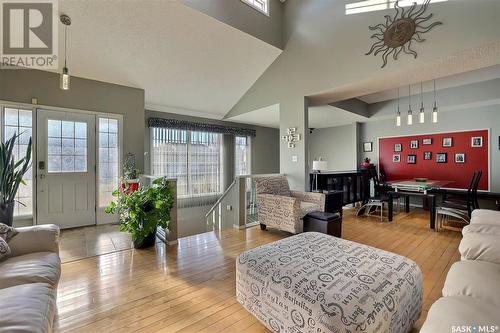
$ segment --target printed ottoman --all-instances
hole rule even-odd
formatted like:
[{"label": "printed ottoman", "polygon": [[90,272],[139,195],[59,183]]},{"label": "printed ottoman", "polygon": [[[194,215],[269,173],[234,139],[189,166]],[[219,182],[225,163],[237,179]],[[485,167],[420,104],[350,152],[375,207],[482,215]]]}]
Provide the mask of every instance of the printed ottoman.
[{"label": "printed ottoman", "polygon": [[409,331],[421,314],[422,302],[422,274],[416,263],[404,257],[368,246],[319,233],[311,232],[297,235],[247,251],[239,255],[236,264],[236,288],[237,300],[252,314],[269,329],[275,332],[379,332],[383,333],[398,332],[405,333]]}]

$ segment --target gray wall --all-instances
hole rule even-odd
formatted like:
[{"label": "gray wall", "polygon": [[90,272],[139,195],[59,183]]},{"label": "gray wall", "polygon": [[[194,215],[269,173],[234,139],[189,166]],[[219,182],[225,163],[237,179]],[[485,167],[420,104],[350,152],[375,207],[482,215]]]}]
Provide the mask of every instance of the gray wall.
[{"label": "gray wall", "polygon": [[[384,21],[384,15],[394,15],[394,10],[377,11],[355,15],[345,15],[345,1],[313,0],[288,0],[284,7],[284,51],[226,116],[234,116],[276,104],[280,104],[280,131],[282,136],[288,127],[298,127],[300,132],[305,134],[303,142],[294,150],[288,149],[285,143],[281,142],[281,172],[288,174],[293,188],[306,188],[307,156],[307,116],[304,107],[304,97],[322,93],[340,97],[327,102],[353,97],[454,73],[489,66],[500,63],[498,56],[500,33],[500,0],[458,0],[435,3],[430,6],[430,11],[434,14],[433,19],[443,21],[443,25],[436,28],[426,35],[426,41],[415,46],[418,52],[417,60],[408,55],[401,56],[381,70],[381,57],[364,56],[372,43],[368,26]],[[294,155],[298,155],[298,162],[291,162]]]},{"label": "gray wall", "polygon": [[356,124],[351,125],[316,129],[309,135],[309,164],[312,168],[312,161],[317,158],[322,157],[322,159],[327,161],[328,167],[328,171],[338,171],[357,170],[357,157]]},{"label": "gray wall", "polygon": [[282,35],[282,22],[283,6],[279,0],[269,0],[269,16],[264,15],[241,1],[237,0],[181,0],[182,3],[208,15],[235,28],[247,33],[276,47],[281,49],[283,48]]},{"label": "gray wall", "polygon": [[[174,119],[183,120],[202,123],[224,125],[229,125],[238,127],[256,129],[256,137],[251,139],[251,168],[252,174],[257,174],[278,173],[280,168],[279,165],[279,130],[277,129],[250,125],[246,125],[224,121],[182,115],[155,111],[146,110],[146,127],[147,125],[147,120],[151,117]],[[149,134],[146,129],[145,138],[145,151],[149,153]],[[147,173],[150,173],[149,164],[149,157],[145,160]]]},{"label": "gray wall", "polygon": [[71,89],[65,92],[59,88],[59,74],[35,70],[0,70],[0,100],[30,104],[32,97],[38,97],[38,104],[42,105],[118,114],[123,114],[124,144],[123,142],[124,153],[132,152],[136,155],[137,167],[143,171],[144,133],[144,90],[75,77],[71,77]]},{"label": "gray wall", "polygon": [[366,141],[373,141],[375,150],[371,153],[364,153],[364,156],[370,157],[374,163],[378,164],[378,137],[420,134],[442,132],[481,129],[491,129],[490,134],[490,153],[491,191],[496,192],[500,192],[500,151],[498,147],[498,142],[500,134],[500,105],[494,105],[482,107],[473,107],[466,109],[444,112],[439,113],[439,120],[438,124],[429,123],[421,124],[416,124],[409,126],[396,127],[393,118],[377,121],[369,122],[361,124],[361,142]]}]

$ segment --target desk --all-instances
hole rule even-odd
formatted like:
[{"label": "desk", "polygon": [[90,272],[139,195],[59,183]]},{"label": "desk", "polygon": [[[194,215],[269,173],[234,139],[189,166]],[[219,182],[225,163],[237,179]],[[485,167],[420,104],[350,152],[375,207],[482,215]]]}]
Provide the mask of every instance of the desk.
[{"label": "desk", "polygon": [[392,191],[388,191],[387,194],[389,196],[388,209],[388,220],[393,221],[393,197],[396,193],[405,195],[405,212],[409,213],[410,209],[409,195],[410,196],[426,197],[428,199],[430,218],[430,228],[435,230],[436,208],[436,195],[429,192],[439,190],[452,182],[450,181],[428,180],[426,181],[403,180],[399,180],[395,181],[392,181],[385,183],[393,189]]}]

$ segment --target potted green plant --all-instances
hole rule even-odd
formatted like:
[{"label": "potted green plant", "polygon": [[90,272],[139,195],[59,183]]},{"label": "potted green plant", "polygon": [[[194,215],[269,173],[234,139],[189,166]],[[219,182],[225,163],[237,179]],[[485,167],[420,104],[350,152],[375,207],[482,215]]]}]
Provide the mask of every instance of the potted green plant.
[{"label": "potted green plant", "polygon": [[157,226],[168,230],[170,221],[170,215],[174,202],[174,189],[166,178],[158,178],[149,186],[140,187],[135,192],[124,192],[120,190],[113,191],[113,196],[117,198],[116,202],[112,201],[105,210],[106,213],[117,213],[120,217],[120,230],[131,234],[135,248],[146,248],[154,245]]},{"label": "potted green plant", "polygon": [[[15,141],[20,136],[15,134],[4,143],[0,143],[0,222],[10,226],[12,226],[14,206],[16,194],[21,183],[25,184],[23,177],[30,167],[31,159],[32,140],[30,136],[25,156],[16,161],[14,160],[13,149],[14,151]],[[20,204],[24,205],[23,203],[19,202]]]},{"label": "potted green plant", "polygon": [[361,163],[361,166],[364,167],[368,167],[372,165],[371,163],[371,159],[367,157],[363,160],[365,161]]},{"label": "potted green plant", "polygon": [[122,187],[122,191],[129,193],[136,191],[139,187],[139,183],[138,174],[139,170],[135,166],[135,159],[133,154],[128,154],[124,162],[123,169]]}]

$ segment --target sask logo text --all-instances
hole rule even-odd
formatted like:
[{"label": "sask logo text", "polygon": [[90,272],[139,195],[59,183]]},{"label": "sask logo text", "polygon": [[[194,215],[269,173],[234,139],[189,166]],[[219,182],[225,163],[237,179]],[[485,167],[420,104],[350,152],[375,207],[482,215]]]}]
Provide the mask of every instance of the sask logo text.
[{"label": "sask logo text", "polygon": [[454,333],[492,333],[497,332],[499,331],[499,327],[494,325],[455,325],[451,327],[451,332]]}]

